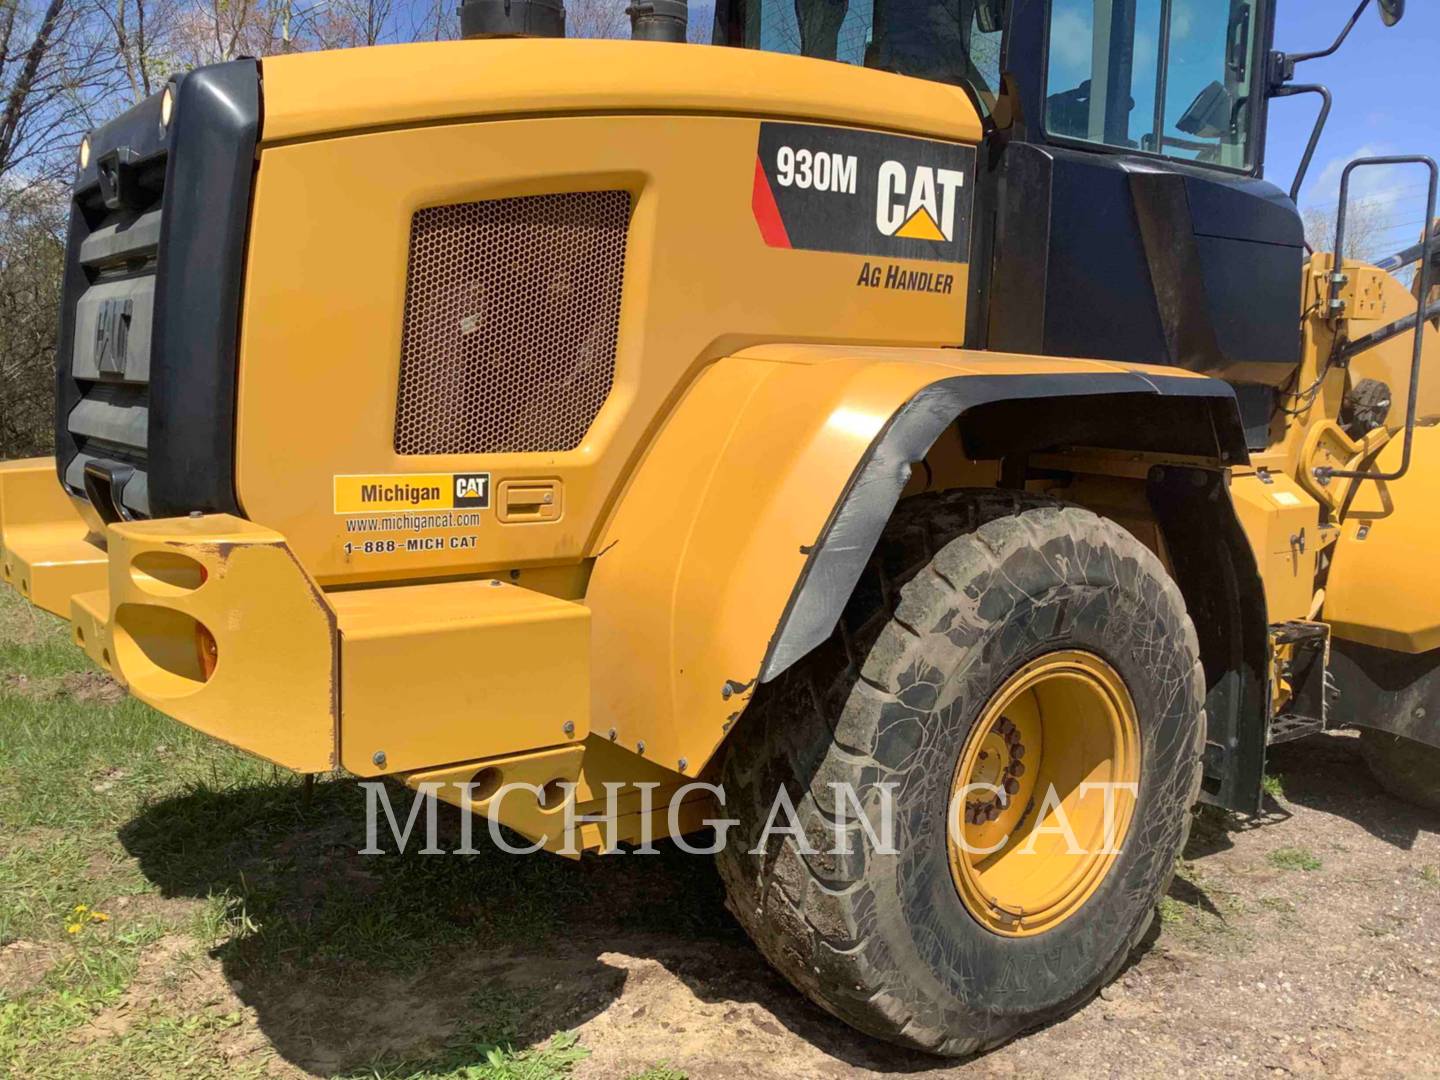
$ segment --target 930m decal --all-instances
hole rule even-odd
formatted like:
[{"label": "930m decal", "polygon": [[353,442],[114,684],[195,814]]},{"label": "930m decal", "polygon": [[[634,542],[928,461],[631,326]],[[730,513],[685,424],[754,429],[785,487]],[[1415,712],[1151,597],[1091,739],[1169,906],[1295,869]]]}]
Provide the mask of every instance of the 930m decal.
[{"label": "930m decal", "polygon": [[781,123],[761,123],[751,207],[762,237],[769,246],[878,256],[926,259],[962,263],[968,261],[975,151],[971,146],[840,128]]}]

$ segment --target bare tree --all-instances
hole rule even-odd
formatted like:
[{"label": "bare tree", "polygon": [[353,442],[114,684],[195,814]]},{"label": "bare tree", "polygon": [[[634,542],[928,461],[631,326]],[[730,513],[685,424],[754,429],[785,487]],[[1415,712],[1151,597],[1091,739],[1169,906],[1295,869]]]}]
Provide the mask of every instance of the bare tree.
[{"label": "bare tree", "polygon": [[376,45],[388,37],[391,28],[392,0],[331,0],[313,17],[312,26],[318,45],[323,48],[339,48]]},{"label": "bare tree", "polygon": [[159,91],[171,74],[184,69],[188,54],[194,51],[182,32],[194,24],[193,15],[186,6],[187,0],[95,0],[98,17],[108,28],[113,38],[112,46],[114,58],[128,93],[128,101],[116,101],[116,105],[121,107],[141,100]]},{"label": "bare tree", "polygon": [[0,199],[18,187],[51,179],[69,168],[80,133],[88,126],[99,89],[109,82],[102,51],[84,29],[78,0],[44,0],[44,6],[31,6],[23,0],[0,0]]},{"label": "bare tree", "polygon": [[75,168],[77,146],[84,132],[128,103],[128,94],[119,94],[112,31],[91,0],[0,0],[0,457],[39,452],[49,445],[53,405],[53,372],[69,183]]},{"label": "bare tree", "polygon": [[46,452],[51,446],[54,391],[53,365],[62,274],[64,239],[63,194],[34,184],[22,194],[12,194],[0,216],[0,458],[28,456]]},{"label": "bare tree", "polygon": [[459,22],[455,0],[430,0],[426,5],[414,5],[408,8],[403,7],[397,18],[397,35],[401,40],[414,41],[430,41],[453,40],[459,38]]},{"label": "bare tree", "polygon": [[[1350,204],[1346,214],[1345,257],[1353,260],[1372,261],[1391,253],[1382,249],[1386,222],[1385,201],[1372,199],[1355,199]],[[1305,236],[1312,249],[1316,251],[1329,252],[1334,248],[1337,208],[1333,206],[1311,206],[1302,212]]]},{"label": "bare tree", "polygon": [[713,2],[699,2],[693,0],[688,6],[688,16],[686,38],[687,42],[693,44],[712,44],[714,27],[715,7]]},{"label": "bare tree", "polygon": [[569,37],[604,39],[628,38],[631,32],[626,0],[566,0],[566,32]]}]

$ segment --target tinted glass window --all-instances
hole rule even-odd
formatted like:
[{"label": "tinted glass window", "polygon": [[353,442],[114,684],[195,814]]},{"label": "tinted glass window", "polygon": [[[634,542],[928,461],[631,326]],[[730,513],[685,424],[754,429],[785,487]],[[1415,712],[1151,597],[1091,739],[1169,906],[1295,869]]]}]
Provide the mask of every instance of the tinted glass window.
[{"label": "tinted glass window", "polygon": [[945,82],[970,84],[988,107],[993,101],[999,83],[1000,29],[983,11],[999,6],[982,0],[722,0],[716,5],[714,43],[803,55],[870,67]]},{"label": "tinted glass window", "polygon": [[1167,50],[1165,112],[1161,151],[1167,155],[1240,168],[1249,166],[1250,103],[1254,81],[1254,40],[1258,33],[1258,5],[1254,0],[1225,4],[1207,4],[1192,0],[1174,5]]},{"label": "tinted glass window", "polygon": [[1259,19],[1258,0],[1213,3],[1197,0],[1051,0],[1045,129],[1055,135],[1236,168],[1250,166],[1250,102]]}]

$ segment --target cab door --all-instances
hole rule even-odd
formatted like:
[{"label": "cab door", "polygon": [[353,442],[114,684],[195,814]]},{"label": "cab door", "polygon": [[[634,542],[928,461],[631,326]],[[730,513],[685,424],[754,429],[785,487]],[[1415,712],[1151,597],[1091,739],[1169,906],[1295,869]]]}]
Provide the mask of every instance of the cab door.
[{"label": "cab door", "polygon": [[1004,61],[1010,110],[1001,109],[992,160],[993,253],[984,327],[971,326],[989,348],[1169,364],[1248,381],[1279,383],[1297,361],[1303,231],[1299,214],[1286,195],[1261,177],[1266,105],[1264,68],[1274,14],[1267,0],[1230,0],[1185,6],[1168,0],[1013,0],[1006,32]]}]

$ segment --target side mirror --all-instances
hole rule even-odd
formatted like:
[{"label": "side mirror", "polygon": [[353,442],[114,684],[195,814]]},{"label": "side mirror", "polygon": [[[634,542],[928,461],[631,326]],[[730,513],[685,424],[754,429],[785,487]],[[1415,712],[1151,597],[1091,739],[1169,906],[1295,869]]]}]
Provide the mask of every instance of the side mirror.
[{"label": "side mirror", "polygon": [[[1004,20],[1005,0],[980,0],[975,6],[975,14],[976,24],[982,33],[993,33],[1004,29]],[[1398,1],[1403,9],[1403,0],[1391,0],[1392,4]]]},{"label": "side mirror", "polygon": [[1213,81],[1201,90],[1176,123],[1177,131],[1200,138],[1221,138],[1230,131],[1232,124],[1232,97],[1219,81]]},{"label": "side mirror", "polygon": [[1378,8],[1382,20],[1387,27],[1396,25],[1404,15],[1405,9],[1405,0],[1378,0]]}]

